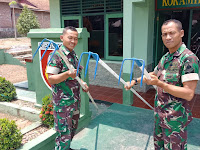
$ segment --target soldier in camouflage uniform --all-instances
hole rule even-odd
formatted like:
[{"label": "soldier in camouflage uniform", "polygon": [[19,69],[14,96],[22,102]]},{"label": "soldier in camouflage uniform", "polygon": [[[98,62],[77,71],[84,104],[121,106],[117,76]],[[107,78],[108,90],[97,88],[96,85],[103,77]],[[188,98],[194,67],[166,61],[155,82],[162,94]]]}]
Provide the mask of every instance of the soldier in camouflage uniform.
[{"label": "soldier in camouflage uniform", "polygon": [[[77,80],[75,79],[76,75],[76,69],[73,70],[75,71],[71,73],[64,61],[61,57],[57,51],[53,57],[47,68],[48,80],[52,87],[52,92],[54,108],[54,120],[55,128],[57,132],[57,136],[55,142],[55,150],[67,150],[71,149],[70,146],[71,141],[75,134],[78,125],[78,121],[80,113],[80,86]],[[74,51],[74,47],[78,44],[78,34],[77,30],[73,27],[66,27],[63,31],[63,35],[60,36],[61,41],[63,41],[63,45],[59,48],[68,59],[71,64],[75,69],[78,65],[78,59]],[[89,89],[86,83],[82,81],[85,85],[86,88],[85,93]],[[51,53],[49,57],[50,59]]]},{"label": "soldier in camouflage uniform", "polygon": [[[157,89],[154,106],[155,121],[154,132],[154,145],[156,150],[162,150],[160,149],[171,150],[187,150],[187,126],[192,120],[192,116],[190,107],[188,102],[193,98],[199,77],[199,61],[197,57],[191,51],[187,49],[184,43],[182,43],[182,37],[184,36],[184,32],[182,29],[182,24],[178,20],[172,19],[163,23],[162,28],[162,38],[164,45],[168,48],[169,52],[164,55],[161,59],[159,63],[154,70],[155,71],[150,73],[151,77],[151,81],[145,78],[143,81],[150,85],[156,85]],[[140,81],[141,77],[137,79],[132,81],[131,84],[127,82],[128,86],[124,88],[129,89],[135,84],[137,80]]]}]

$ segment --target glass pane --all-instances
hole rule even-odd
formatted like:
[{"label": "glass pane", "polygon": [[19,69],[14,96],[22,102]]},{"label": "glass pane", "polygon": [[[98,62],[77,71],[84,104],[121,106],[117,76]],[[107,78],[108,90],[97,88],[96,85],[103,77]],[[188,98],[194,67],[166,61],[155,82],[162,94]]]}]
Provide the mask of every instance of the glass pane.
[{"label": "glass pane", "polygon": [[102,15],[98,15],[100,16],[87,16],[83,17],[83,27],[86,27],[89,33],[90,33],[90,37],[88,41],[88,50],[92,52],[98,53],[101,59],[102,58],[104,57],[104,16]]},{"label": "glass pane", "polygon": [[108,22],[109,26],[109,56],[123,56],[123,19],[121,18],[109,18],[109,24]]},{"label": "glass pane", "polygon": [[196,54],[199,59],[200,59],[200,10],[194,10],[193,13],[192,20],[192,24],[191,39],[191,46],[190,48],[192,52]]},{"label": "glass pane", "polygon": [[79,20],[78,19],[76,20],[64,20],[64,27],[71,26],[76,27],[74,28],[79,28]]}]

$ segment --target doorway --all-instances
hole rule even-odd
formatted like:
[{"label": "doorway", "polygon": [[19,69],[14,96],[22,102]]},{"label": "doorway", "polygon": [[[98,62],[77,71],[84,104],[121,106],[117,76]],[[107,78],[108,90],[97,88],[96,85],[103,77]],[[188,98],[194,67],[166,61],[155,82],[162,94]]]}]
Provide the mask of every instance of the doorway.
[{"label": "doorway", "polygon": [[90,38],[88,40],[88,51],[90,51],[96,53],[101,57],[99,58],[104,58],[104,15],[95,15],[91,16],[84,16],[83,19],[83,27],[87,28],[87,29],[90,34]]},{"label": "doorway", "polygon": [[113,60],[122,60],[123,58],[123,16],[120,12],[120,14],[107,14],[106,17],[106,25],[105,29],[106,37],[105,35],[106,47],[107,51],[106,52],[106,59]]},{"label": "doorway", "polygon": [[191,36],[190,46],[190,50],[200,59],[200,10],[193,10],[192,21]]},{"label": "doorway", "polygon": [[161,11],[157,12],[156,17],[157,17],[156,28],[155,34],[156,40],[154,55],[156,57],[154,58],[155,66],[156,66],[161,58],[168,50],[164,45],[162,41],[161,34],[161,27],[164,22],[165,21],[169,19],[175,19],[179,20],[182,24],[184,32],[183,42],[187,45],[188,48],[190,48],[190,46],[188,46],[188,43],[191,43],[188,40],[190,36],[191,32],[189,29],[190,29],[190,16],[189,18],[191,12],[190,11],[190,10],[177,10],[172,11]]}]

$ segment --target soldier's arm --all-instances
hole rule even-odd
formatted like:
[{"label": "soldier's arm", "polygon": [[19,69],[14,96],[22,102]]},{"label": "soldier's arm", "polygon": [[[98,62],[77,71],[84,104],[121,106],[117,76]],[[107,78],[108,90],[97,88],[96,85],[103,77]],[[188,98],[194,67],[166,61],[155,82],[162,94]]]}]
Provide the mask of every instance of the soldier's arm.
[{"label": "soldier's arm", "polygon": [[159,80],[156,75],[151,75],[152,80],[146,80],[146,83],[152,85],[156,85],[160,87],[166,92],[176,97],[182,98],[189,101],[194,97],[195,91],[199,77],[198,72],[199,74],[199,63],[197,57],[193,55],[190,56],[184,59],[183,68],[181,75],[181,79],[183,86],[183,87],[172,85],[165,82]]},{"label": "soldier's arm", "polygon": [[[61,60],[59,55],[55,53],[52,58],[48,66],[47,67],[46,73],[48,74],[48,81],[51,85],[60,83],[64,81],[70,77],[73,78],[77,77],[76,76],[76,70],[77,72],[76,68],[71,74],[70,70],[60,73],[62,69],[63,66],[61,64]],[[49,55],[49,59],[51,57],[52,53]]]},{"label": "soldier's arm", "polygon": [[52,74],[48,73],[48,82],[52,85],[53,84],[57,84],[64,81],[68,78],[71,77],[71,78],[75,78],[76,76],[76,71],[78,70],[74,69],[74,72],[70,73],[72,72],[68,70],[68,71],[58,74]]},{"label": "soldier's arm", "polygon": [[176,97],[182,98],[189,101],[194,97],[195,91],[197,84],[197,80],[187,81],[188,82],[183,82],[183,87],[181,87],[165,83],[165,82],[159,80],[156,76],[152,75],[151,76],[152,80],[147,80],[147,84],[154,85],[156,85],[160,87],[166,92],[167,92],[172,95]]},{"label": "soldier's arm", "polygon": [[[132,86],[133,87],[136,83],[135,79],[134,81],[133,79],[130,84],[130,81],[128,81],[126,82],[127,86],[125,85],[124,87],[126,90],[130,90]],[[137,82],[140,83],[141,81],[141,77],[139,77],[138,79],[137,77]],[[149,75],[156,75],[156,73],[154,72],[150,72]],[[144,76],[143,81],[145,83],[146,83],[146,79]]]},{"label": "soldier's arm", "polygon": [[86,82],[84,82],[81,78],[81,81],[85,87],[85,89],[82,88],[83,92],[88,92],[89,90],[89,88]]}]

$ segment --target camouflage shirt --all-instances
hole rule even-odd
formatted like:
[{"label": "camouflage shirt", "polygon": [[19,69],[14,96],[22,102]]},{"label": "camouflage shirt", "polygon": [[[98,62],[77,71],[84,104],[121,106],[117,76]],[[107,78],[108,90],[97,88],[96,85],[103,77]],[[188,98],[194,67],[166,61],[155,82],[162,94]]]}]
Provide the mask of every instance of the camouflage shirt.
[{"label": "camouflage shirt", "polygon": [[[53,102],[56,107],[55,106],[55,111],[63,112],[62,111],[63,108],[64,110],[64,106],[68,106],[78,101],[80,101],[80,86],[77,80],[70,77],[64,81],[57,84],[51,85],[52,86],[52,90]],[[59,74],[69,70],[63,59],[61,57],[58,52],[55,52],[55,53],[50,62],[46,72],[52,74]],[[60,49],[68,59],[69,61],[73,66],[76,69],[78,65],[78,59],[74,51],[70,52],[66,47],[62,45]],[[50,59],[52,52],[49,56]],[[79,72],[80,72],[82,68],[81,68]]]},{"label": "camouflage shirt", "polygon": [[[172,85],[183,87],[183,82],[185,82],[195,80],[199,80],[199,61],[197,57],[191,51],[186,48],[185,44],[182,44],[180,48],[175,52],[171,54],[169,52],[164,55],[161,59],[159,63],[156,67],[154,71],[157,75],[158,79]],[[155,99],[155,113],[159,119],[160,121],[160,126],[165,127],[163,128],[182,127],[187,126],[192,120],[192,116],[190,107],[188,101],[184,99],[176,97],[164,91],[162,88],[158,87]]]}]

